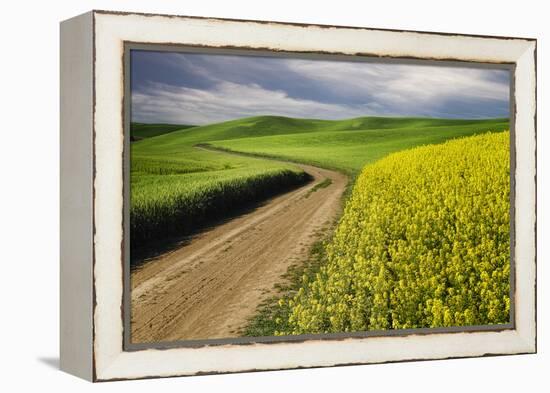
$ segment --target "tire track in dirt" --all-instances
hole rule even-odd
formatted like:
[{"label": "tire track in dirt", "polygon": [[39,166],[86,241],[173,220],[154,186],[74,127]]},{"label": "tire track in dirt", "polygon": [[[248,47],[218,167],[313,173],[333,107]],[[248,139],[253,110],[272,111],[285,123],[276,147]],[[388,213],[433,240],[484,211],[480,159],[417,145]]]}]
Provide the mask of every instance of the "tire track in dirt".
[{"label": "tire track in dirt", "polygon": [[[308,165],[294,164],[313,176],[313,181],[300,188],[270,199],[256,209],[194,236],[189,243],[146,263],[131,273],[131,342],[137,343],[236,337],[261,302],[273,293],[273,286],[282,280],[282,276],[290,265],[307,257],[310,248],[317,239],[317,233],[333,223],[341,209],[341,198],[348,181],[347,177],[341,173]],[[325,188],[314,187],[329,178],[332,183]]]}]

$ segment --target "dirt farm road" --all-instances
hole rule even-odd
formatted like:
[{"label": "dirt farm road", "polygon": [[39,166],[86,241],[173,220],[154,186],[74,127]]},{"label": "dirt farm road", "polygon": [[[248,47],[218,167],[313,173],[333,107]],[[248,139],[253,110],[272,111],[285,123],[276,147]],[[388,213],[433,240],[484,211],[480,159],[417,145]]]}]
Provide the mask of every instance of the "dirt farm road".
[{"label": "dirt farm road", "polygon": [[[313,181],[302,187],[271,199],[252,211],[214,227],[193,237],[190,242],[145,264],[131,273],[131,342],[137,343],[236,337],[261,302],[273,293],[273,285],[282,281],[282,276],[291,264],[304,260],[322,228],[332,223],[340,211],[342,195],[348,180],[346,176],[337,172],[306,165],[295,164],[314,177]],[[314,187],[328,178],[333,182],[327,187]]]}]

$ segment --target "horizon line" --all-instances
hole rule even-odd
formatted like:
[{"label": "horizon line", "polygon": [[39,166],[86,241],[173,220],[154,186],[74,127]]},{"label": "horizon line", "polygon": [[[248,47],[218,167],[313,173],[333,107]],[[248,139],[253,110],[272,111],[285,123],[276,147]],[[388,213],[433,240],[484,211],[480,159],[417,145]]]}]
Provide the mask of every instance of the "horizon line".
[{"label": "horizon line", "polygon": [[181,123],[159,122],[147,122],[130,120],[130,124],[164,125],[182,125],[196,127],[200,127],[231,122],[233,121],[257,118],[264,118],[268,117],[298,120],[310,120],[331,122],[335,122],[369,118],[401,119],[420,119],[443,120],[468,121],[500,120],[510,121],[510,117],[494,117],[472,118],[435,117],[424,116],[392,115],[383,116],[379,115],[368,115],[348,118],[336,119],[306,118],[285,116],[281,115],[269,115],[259,115],[233,118],[233,119],[210,123],[202,124]]}]

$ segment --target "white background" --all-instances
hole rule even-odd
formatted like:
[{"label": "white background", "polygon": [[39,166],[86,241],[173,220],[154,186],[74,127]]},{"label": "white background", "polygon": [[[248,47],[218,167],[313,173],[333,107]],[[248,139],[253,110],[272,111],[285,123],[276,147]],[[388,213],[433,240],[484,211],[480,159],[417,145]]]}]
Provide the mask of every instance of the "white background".
[{"label": "white background", "polygon": [[[389,1],[301,1],[189,0],[176,2],[167,0],[131,1],[20,1],[4,2],[1,13],[0,104],[0,243],[2,247],[0,285],[0,392],[44,389],[60,391],[116,391],[149,392],[155,390],[186,392],[234,391],[247,392],[365,391],[369,392],[491,392],[548,391],[550,387],[550,341],[547,336],[550,315],[547,284],[548,268],[549,210],[544,198],[548,194],[549,140],[545,119],[550,109],[547,102],[549,83],[544,71],[550,67],[550,25],[543,1]],[[312,23],[493,35],[538,37],[538,318],[539,354],[530,355],[302,370],[91,384],[58,371],[58,353],[59,159],[59,92],[59,22],[92,9],[100,9]]]}]

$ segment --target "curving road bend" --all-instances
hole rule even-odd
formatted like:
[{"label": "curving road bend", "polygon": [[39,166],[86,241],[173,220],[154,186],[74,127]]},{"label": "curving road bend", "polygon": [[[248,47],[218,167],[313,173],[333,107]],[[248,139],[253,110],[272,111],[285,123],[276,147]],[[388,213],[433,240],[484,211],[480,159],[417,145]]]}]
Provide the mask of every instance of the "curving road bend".
[{"label": "curving road bend", "polygon": [[[348,181],[347,176],[337,172],[307,165],[295,164],[314,177],[313,181],[302,187],[271,199],[252,211],[212,228],[193,237],[190,242],[145,264],[131,273],[131,343],[158,342],[236,337],[261,302],[272,294],[274,284],[283,281],[282,276],[290,265],[305,259],[311,246],[317,239],[321,231],[331,226],[341,209],[342,195]],[[329,178],[332,182],[327,188],[313,187]]]}]

